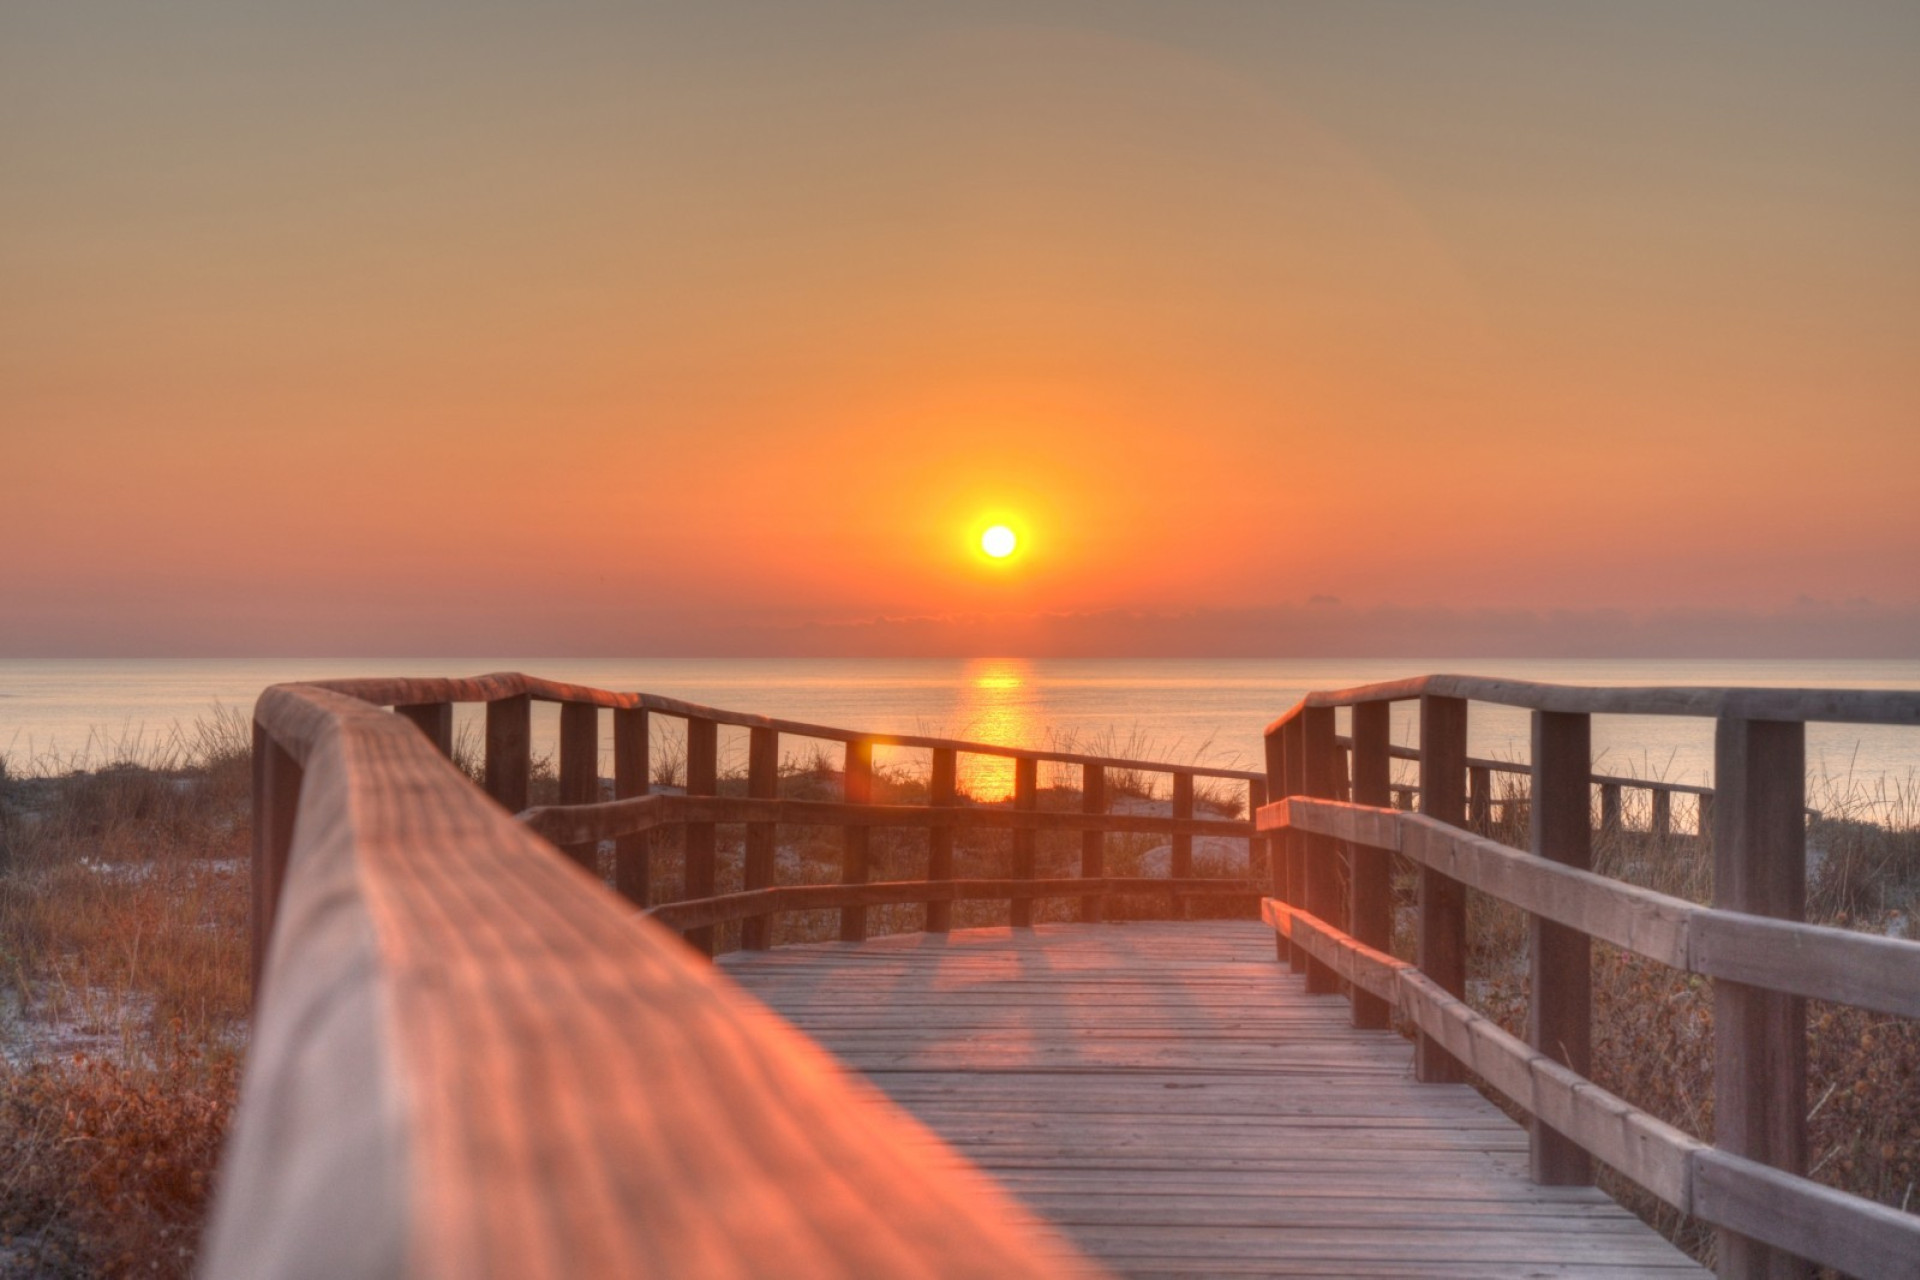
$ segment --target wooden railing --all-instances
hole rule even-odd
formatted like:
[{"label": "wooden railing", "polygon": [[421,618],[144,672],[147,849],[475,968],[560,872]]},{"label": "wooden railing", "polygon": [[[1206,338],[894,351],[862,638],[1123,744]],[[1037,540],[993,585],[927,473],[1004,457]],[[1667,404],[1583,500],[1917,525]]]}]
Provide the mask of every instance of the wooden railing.
[{"label": "wooden railing", "polygon": [[[1920,726],[1920,694],[1766,689],[1570,688],[1452,675],[1310,695],[1267,730],[1271,803],[1257,812],[1259,830],[1272,834],[1273,896],[1264,911],[1280,932],[1282,953],[1316,991],[1350,990],[1355,1025],[1384,1028],[1396,1009],[1416,1032],[1416,1071],[1423,1081],[1459,1080],[1467,1068],[1533,1116],[1532,1172],[1542,1184],[1585,1184],[1599,1158],[1667,1203],[1717,1228],[1721,1276],[1797,1275],[1803,1258],[1861,1276],[1920,1276],[1920,1218],[1816,1184],[1806,1176],[1807,1052],[1805,1000],[1812,997],[1910,1018],[1920,1017],[1920,944],[1805,923],[1805,724],[1809,721]],[[1593,788],[1631,784],[1591,774],[1591,715],[1695,715],[1716,720],[1712,906],[1701,906],[1592,874]],[[1592,939],[1714,980],[1714,1142],[1703,1143],[1593,1085],[1590,1075]],[[1521,852],[1470,832],[1469,700],[1531,709],[1530,852]],[[1468,887],[1531,913],[1530,1002],[1524,1043],[1465,1003]],[[1392,808],[1390,703],[1420,704],[1419,813]],[[1390,854],[1418,868],[1416,959],[1410,964],[1391,956]],[[1343,750],[1334,713],[1350,707],[1351,733]]]},{"label": "wooden railing", "polygon": [[[273,687],[255,707],[254,975],[256,1017],[245,1084],[209,1237],[207,1275],[412,1274],[548,1276],[591,1274],[1028,1275],[1074,1270],[1070,1251],[984,1180],[934,1157],[908,1121],[846,1082],[816,1048],[714,975],[696,954],[713,950],[715,925],[739,919],[745,947],[770,946],[775,912],[839,908],[841,938],[864,939],[872,905],[924,902],[927,930],[950,928],[952,902],[1001,898],[1014,925],[1031,924],[1035,899],[1077,898],[1079,919],[1099,920],[1106,894],[1228,895],[1255,909],[1257,882],[1194,875],[1194,836],[1239,836],[1264,874],[1250,813],[1265,801],[1263,774],[905,735],[867,734],[505,674],[466,680],[359,680]],[[843,801],[778,799],[780,734],[844,743]],[[827,825],[845,830],[841,884],[777,885],[775,833],[780,824]],[[929,805],[871,804],[875,745],[930,751]],[[928,830],[928,875],[909,882],[872,881],[867,834],[877,826]],[[529,810],[533,701],[559,703],[558,788],[563,804]],[[649,795],[650,716],[686,722],[686,795]],[[1106,876],[1105,837],[1123,831],[1169,838],[1168,877]],[[1108,771],[1171,774],[1171,815],[1108,813]],[[955,832],[1010,831],[1010,874],[992,879],[954,878]],[[1010,805],[963,805],[957,763],[971,753],[1014,761]],[[485,703],[484,788],[473,787],[451,762],[455,703]],[[668,825],[683,833],[685,899],[654,904],[649,839]],[[719,796],[719,726],[748,729],[746,796]],[[1037,876],[1040,832],[1080,832],[1080,877]],[[1078,767],[1080,812],[1038,810],[1040,763]],[[1195,778],[1246,787],[1246,820],[1196,817]],[[716,893],[716,826],[743,824],[743,891]],[[614,800],[600,799],[601,712],[611,712]],[[612,895],[594,884],[599,844],[613,840]]]},{"label": "wooden railing", "polygon": [[[1709,786],[1597,773],[1590,778],[1599,795],[1599,821],[1601,830],[1615,833],[1624,829],[1624,793],[1631,791],[1645,792],[1648,800],[1648,834],[1662,838],[1674,835],[1673,801],[1676,796],[1693,796],[1697,805],[1696,836],[1710,836],[1714,790]],[[1484,832],[1501,818],[1526,823],[1529,800],[1522,787],[1510,786],[1506,795],[1497,793],[1493,781],[1496,775],[1519,779],[1531,779],[1531,764],[1470,756],[1466,758],[1466,810],[1468,827]],[[1391,781],[1389,792],[1392,807],[1412,811],[1416,806],[1420,788],[1418,781]],[[1342,757],[1338,774],[1343,777],[1350,775],[1351,736],[1335,738]],[[1390,759],[1418,763],[1419,749],[1395,744],[1389,747]]]}]

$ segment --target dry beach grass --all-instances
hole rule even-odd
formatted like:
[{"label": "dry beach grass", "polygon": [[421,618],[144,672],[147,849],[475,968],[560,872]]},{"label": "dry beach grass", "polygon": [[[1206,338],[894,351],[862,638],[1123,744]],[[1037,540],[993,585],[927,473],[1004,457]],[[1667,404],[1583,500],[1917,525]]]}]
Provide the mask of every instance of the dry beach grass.
[{"label": "dry beach grass", "polygon": [[30,1275],[187,1275],[243,1047],[248,997],[245,933],[248,907],[249,737],[245,718],[225,712],[161,741],[116,743],[107,766],[86,772],[46,759],[0,771],[0,1135],[0,1271]]}]

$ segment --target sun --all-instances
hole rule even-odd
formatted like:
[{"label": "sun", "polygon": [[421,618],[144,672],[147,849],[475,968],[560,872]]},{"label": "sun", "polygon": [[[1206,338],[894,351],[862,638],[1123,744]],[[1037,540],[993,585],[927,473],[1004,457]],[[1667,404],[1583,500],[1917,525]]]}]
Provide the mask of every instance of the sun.
[{"label": "sun", "polygon": [[1004,524],[996,524],[985,529],[981,535],[980,544],[982,551],[988,556],[995,559],[1003,559],[1011,556],[1018,546],[1018,540],[1013,530]]}]

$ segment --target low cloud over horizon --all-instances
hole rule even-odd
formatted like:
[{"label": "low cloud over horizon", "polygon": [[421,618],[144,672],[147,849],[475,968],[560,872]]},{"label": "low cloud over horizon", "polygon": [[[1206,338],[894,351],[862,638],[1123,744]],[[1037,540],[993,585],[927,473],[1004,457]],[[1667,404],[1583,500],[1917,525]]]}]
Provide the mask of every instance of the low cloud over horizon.
[{"label": "low cloud over horizon", "polygon": [[[476,656],[583,657],[875,657],[1304,658],[1308,657],[1913,659],[1920,656],[1920,606],[1801,598],[1779,609],[1530,609],[1345,604],[1319,595],[1306,602],[1259,607],[902,617],[796,622],[637,608],[620,616],[568,617],[540,608],[417,616],[401,623],[344,609],[291,626],[284,614],[177,620],[170,626],[147,625],[77,641],[52,631],[0,637],[0,657]],[[304,642],[284,642],[290,629]]]}]

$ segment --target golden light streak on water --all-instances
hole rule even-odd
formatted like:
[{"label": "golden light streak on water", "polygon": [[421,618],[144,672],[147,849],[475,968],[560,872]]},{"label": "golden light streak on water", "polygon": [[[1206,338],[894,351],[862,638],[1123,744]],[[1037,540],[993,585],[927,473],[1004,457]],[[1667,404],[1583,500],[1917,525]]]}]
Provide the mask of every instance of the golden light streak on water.
[{"label": "golden light streak on water", "polygon": [[[998,745],[1028,747],[1037,745],[1042,728],[1033,714],[1030,663],[1021,659],[978,659],[969,661],[964,671],[958,718],[963,738]],[[961,755],[958,765],[960,790],[981,801],[992,802],[1011,798],[1014,788],[1014,767],[1011,759],[977,755]]]}]

